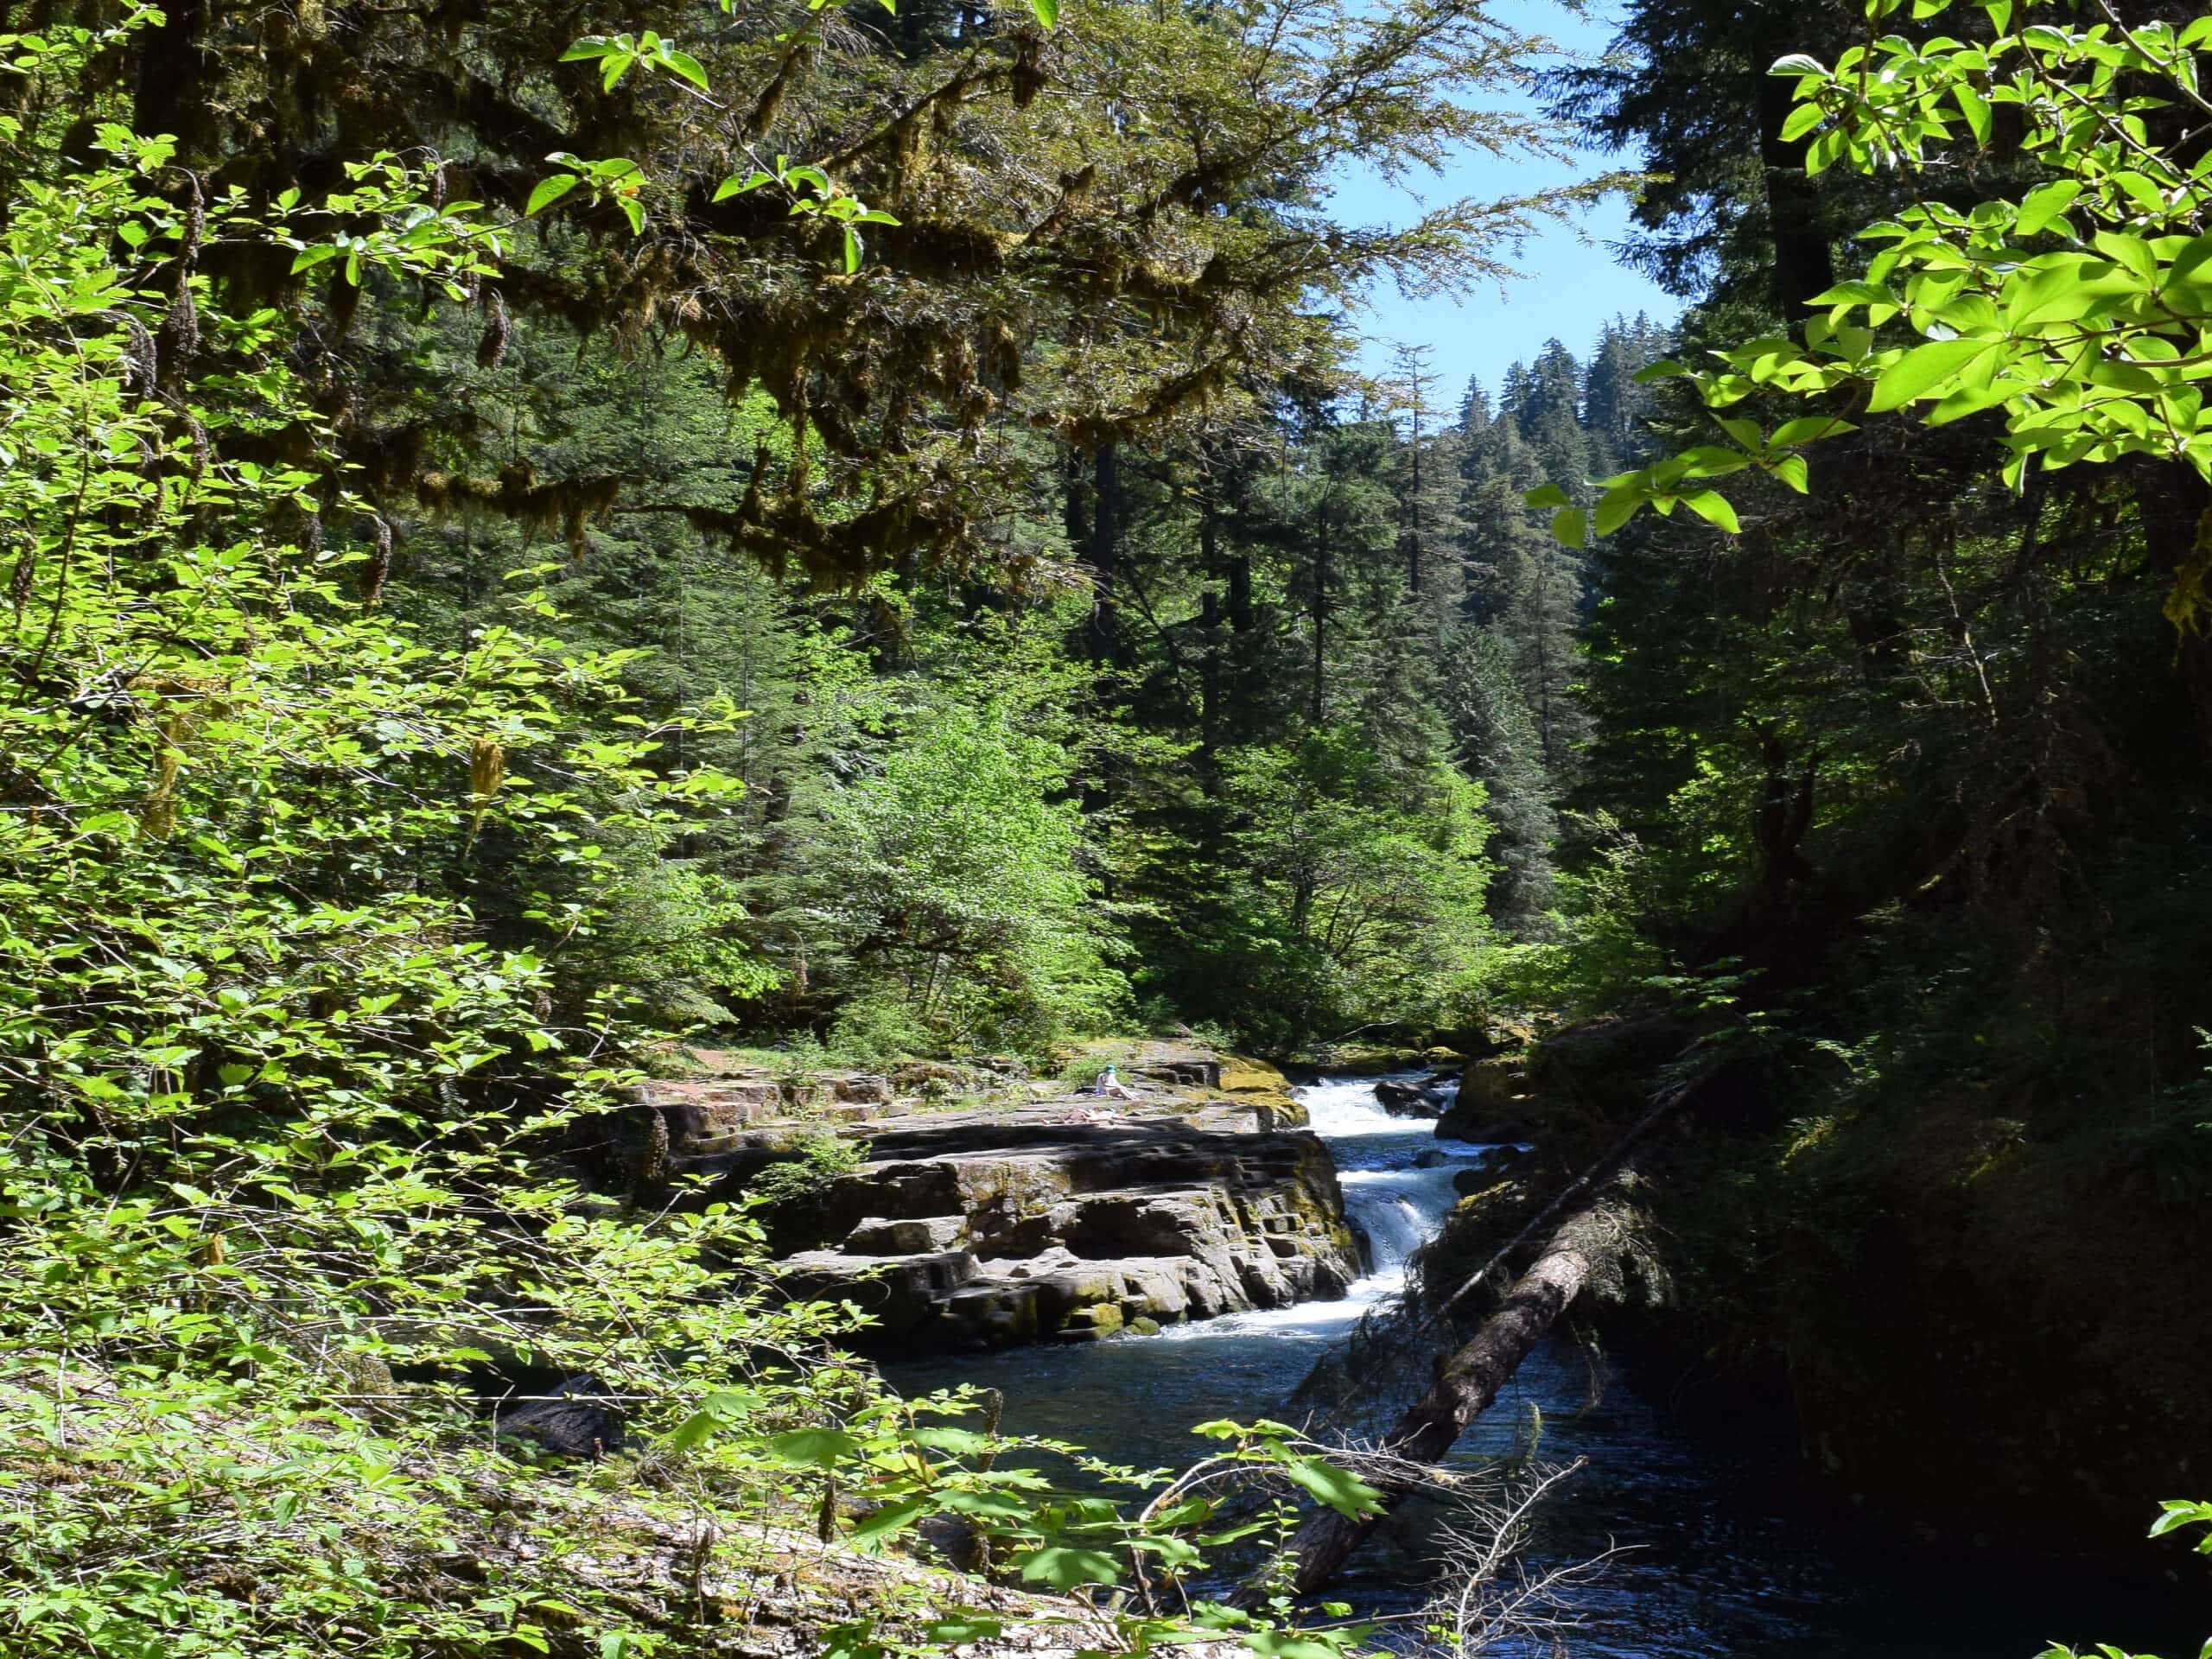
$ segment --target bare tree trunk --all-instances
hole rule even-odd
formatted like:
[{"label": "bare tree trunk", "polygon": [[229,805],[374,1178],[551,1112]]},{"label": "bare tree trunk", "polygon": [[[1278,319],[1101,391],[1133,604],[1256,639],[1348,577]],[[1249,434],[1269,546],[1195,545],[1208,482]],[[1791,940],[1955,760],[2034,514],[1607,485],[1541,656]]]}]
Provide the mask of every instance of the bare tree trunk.
[{"label": "bare tree trunk", "polygon": [[[2212,586],[2212,489],[2183,464],[2146,461],[2135,472],[2134,483],[2145,543],[2152,569],[2176,577],[2177,599],[2196,600]],[[2179,622],[2174,657],[2175,671],[2202,751],[2212,757],[2212,638],[2203,618],[2191,615]]]},{"label": "bare tree trunk", "polygon": [[1100,445],[1095,454],[1090,550],[1095,594],[1091,627],[1092,652],[1095,659],[1104,663],[1116,658],[1118,645],[1116,586],[1119,556],[1119,480],[1117,446],[1109,442]]},{"label": "bare tree trunk", "polygon": [[162,8],[162,19],[136,47],[139,55],[133,111],[134,129],[142,137],[166,134],[178,139],[181,164],[198,164],[211,159],[202,152],[209,139],[201,54],[211,23],[207,0],[167,0]]},{"label": "bare tree trunk", "polygon": [[1317,730],[1324,723],[1325,702],[1325,637],[1328,607],[1328,587],[1330,579],[1329,512],[1332,486],[1324,490],[1318,514],[1312,601],[1312,664],[1309,715]]},{"label": "bare tree trunk", "polygon": [[1756,115],[1760,127],[1760,158],[1764,175],[1774,262],[1772,276],[1774,296],[1785,327],[1795,334],[1803,322],[1808,302],[1836,282],[1832,248],[1823,224],[1819,184],[1804,175],[1807,139],[1783,141],[1780,132],[1793,107],[1790,82],[1768,76],[1760,82]]},{"label": "bare tree trunk", "polygon": [[[1599,1266],[1618,1247],[1618,1224],[1595,1205],[1573,1213],[1559,1226],[1538,1257],[1469,1341],[1444,1362],[1428,1391],[1404,1413],[1382,1447],[1392,1457],[1426,1466],[1440,1463],[1471,1421],[1491,1404],[1504,1384]],[[1332,1510],[1322,1510],[1304,1522],[1291,1545],[1297,1557],[1296,1590],[1307,1594],[1330,1581],[1383,1516],[1353,1521]],[[1385,1491],[1384,1513],[1402,1501],[1410,1488]]]}]

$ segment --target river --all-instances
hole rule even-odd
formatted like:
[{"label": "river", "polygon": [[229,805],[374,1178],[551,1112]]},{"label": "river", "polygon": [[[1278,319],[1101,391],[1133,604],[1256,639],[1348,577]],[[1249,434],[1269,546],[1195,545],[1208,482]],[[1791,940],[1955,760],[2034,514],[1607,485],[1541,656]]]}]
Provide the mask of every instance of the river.
[{"label": "river", "polygon": [[[1523,1560],[1535,1569],[1587,1560],[1615,1544],[1622,1548],[1573,1598],[1577,1624],[1549,1644],[1501,1652],[1638,1659],[2029,1659],[2050,1639],[2132,1641],[2175,1659],[2187,1624],[2171,1605],[2082,1571],[1890,1548],[1811,1498],[1796,1478],[1796,1448],[1778,1427],[1738,1426],[1724,1440],[1700,1433],[1560,1337],[1536,1352],[1455,1454],[1467,1462],[1515,1450],[1541,1421],[1540,1457],[1588,1465],[1544,1511]],[[1402,1289],[1411,1255],[1438,1230],[1454,1198],[1453,1177],[1489,1149],[1438,1140],[1428,1121],[1390,1116],[1376,1105],[1372,1079],[1322,1082],[1297,1091],[1337,1160],[1348,1212],[1370,1243],[1369,1270],[1344,1299],[1185,1325],[1155,1336],[886,1364],[887,1373],[909,1393],[969,1382],[1005,1391],[1007,1430],[1076,1441],[1114,1462],[1143,1467],[1184,1464],[1199,1453],[1191,1427],[1217,1417],[1295,1416],[1288,1399],[1318,1361],[1343,1342],[1363,1313]],[[1418,1600],[1416,1556],[1373,1546],[1338,1591],[1363,1612],[1403,1611]]]}]

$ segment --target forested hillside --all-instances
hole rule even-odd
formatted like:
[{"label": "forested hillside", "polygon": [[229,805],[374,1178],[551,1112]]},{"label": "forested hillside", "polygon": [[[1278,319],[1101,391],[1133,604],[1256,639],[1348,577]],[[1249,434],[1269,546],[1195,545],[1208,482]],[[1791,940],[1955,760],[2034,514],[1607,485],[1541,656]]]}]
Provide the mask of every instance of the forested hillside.
[{"label": "forested hillside", "polygon": [[[716,4],[0,3],[0,1649],[28,1655],[596,1655],[1205,1649],[1327,1659],[1372,1633],[1298,1597],[1299,1504],[1366,1519],[1419,1472],[1268,1421],[1207,1425],[1220,1460],[1166,1488],[1001,1428],[998,1395],[910,1399],[870,1363],[861,1309],[776,1268],[868,1152],[849,1112],[743,1143],[656,1103],[656,1084],[888,1108],[900,1075],[964,1135],[1129,1125],[1062,1098],[1116,1055],[1157,1060],[1177,1134],[1253,1190],[1262,1144],[1299,1169],[1298,1214],[1232,1217],[1246,1286],[1354,1247],[1336,1176],[1277,1076],[1245,1062],[1467,1061],[1460,1139],[1537,1146],[1508,1198],[1460,1186],[1458,1249],[1508,1255],[1665,1109],[1666,1144],[1633,1166],[1647,1308],[1606,1324],[1650,1375],[1792,1414],[1808,1471],[1910,1525],[2069,1549],[2139,1530],[2212,1459],[2203,1418],[2212,736],[2212,198],[2211,26],[2184,4],[1629,2],[1611,55],[1573,60],[1480,6],[722,0]],[[1636,202],[1627,260],[1688,306],[1679,324],[1593,315],[1491,384],[1443,385],[1421,341],[1362,372],[1357,301],[1378,283],[1458,292],[1503,276],[1534,229],[1623,192]],[[1424,178],[1467,152],[1547,164],[1601,144],[1624,170],[1371,226],[1348,221],[1329,180]],[[1090,1223],[1040,1223],[1012,1179],[977,1198],[1040,1262]],[[974,1237],[929,1208],[841,1221]],[[1427,1640],[1470,1654],[1491,1638],[1431,1609]],[[1086,1290],[1079,1338],[1112,1335],[1128,1311]]]}]

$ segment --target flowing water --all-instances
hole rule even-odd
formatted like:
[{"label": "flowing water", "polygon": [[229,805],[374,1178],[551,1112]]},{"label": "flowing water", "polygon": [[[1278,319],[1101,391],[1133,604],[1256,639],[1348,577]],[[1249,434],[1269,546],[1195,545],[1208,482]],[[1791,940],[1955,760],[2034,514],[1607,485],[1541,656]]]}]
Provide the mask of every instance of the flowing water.
[{"label": "flowing water", "polygon": [[[1622,1548],[1573,1599],[1578,1624],[1549,1644],[1507,1649],[1511,1659],[1551,1654],[1643,1659],[2031,1659],[2048,1640],[2133,1642],[2133,1650],[2178,1654],[2189,1624],[2167,1597],[2143,1595],[2078,1571],[2056,1573],[1972,1557],[1940,1560],[1873,1545],[1844,1518],[1814,1506],[1795,1483],[1796,1447],[1773,1430],[1742,1426],[1723,1440],[1690,1433],[1675,1412],[1597,1370],[1563,1338],[1535,1352],[1454,1454],[1470,1463],[1535,1446],[1548,1462],[1589,1461],[1544,1512],[1523,1560],[1535,1570],[1586,1560],[1615,1545]],[[1431,1122],[1383,1113],[1369,1079],[1320,1083],[1297,1091],[1337,1160],[1348,1213],[1368,1243],[1368,1270],[1344,1298],[1175,1326],[1157,1336],[886,1364],[887,1373],[910,1393],[967,1382],[1005,1391],[1007,1430],[1076,1441],[1114,1462],[1141,1467],[1181,1465],[1202,1452],[1189,1429],[1212,1418],[1298,1417],[1290,1395],[1367,1312],[1402,1289],[1412,1255],[1439,1230],[1454,1199],[1453,1177],[1493,1149],[1438,1140]],[[1338,1590],[1365,1613],[1402,1611],[1418,1603],[1421,1538],[1402,1535],[1371,1545]]]}]

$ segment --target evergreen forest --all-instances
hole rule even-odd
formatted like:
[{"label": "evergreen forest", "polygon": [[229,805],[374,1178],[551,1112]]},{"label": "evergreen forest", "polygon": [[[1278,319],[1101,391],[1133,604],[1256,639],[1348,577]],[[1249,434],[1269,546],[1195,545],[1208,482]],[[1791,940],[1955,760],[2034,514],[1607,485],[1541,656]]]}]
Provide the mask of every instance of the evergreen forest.
[{"label": "evergreen forest", "polygon": [[[2212,1655],[2212,17],[2186,0],[0,0],[0,1655],[9,1659],[995,1659],[1016,1654],[1444,1655]],[[1444,375],[1437,340],[1376,340],[1371,296],[1464,296],[1579,277],[1525,258],[1610,203],[1630,228],[1581,260],[1625,265],[1664,306],[1599,308],[1490,377]],[[1392,224],[1351,213],[1347,178],[1427,193]],[[1436,183],[1471,155],[1521,188],[1455,200]]]}]

